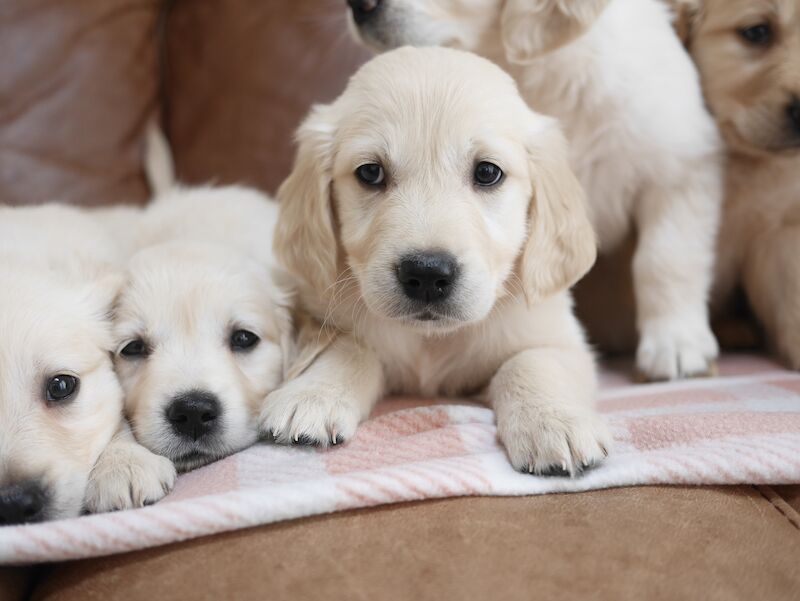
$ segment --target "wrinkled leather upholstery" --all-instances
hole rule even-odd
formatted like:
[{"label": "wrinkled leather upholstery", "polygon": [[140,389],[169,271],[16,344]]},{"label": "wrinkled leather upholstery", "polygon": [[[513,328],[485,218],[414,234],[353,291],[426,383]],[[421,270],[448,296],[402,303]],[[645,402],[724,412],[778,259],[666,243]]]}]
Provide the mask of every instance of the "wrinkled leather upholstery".
[{"label": "wrinkled leather upholstery", "polygon": [[[0,201],[13,204],[38,203],[54,199],[84,205],[145,201],[148,193],[140,162],[145,125],[159,107],[163,110],[163,124],[173,145],[179,177],[186,182],[248,183],[273,192],[291,167],[292,133],[313,102],[328,101],[338,96],[351,72],[367,56],[345,33],[343,2],[254,2],[247,0],[63,0],[2,0],[0,10]],[[162,38],[159,34],[162,10],[167,16]]]},{"label": "wrinkled leather upholstery", "polygon": [[0,5],[0,203],[31,204],[54,200],[86,205],[145,201],[148,191],[141,167],[142,128],[156,107],[158,74],[155,35],[160,5],[159,0],[1,0]]},{"label": "wrinkled leather upholstery", "polygon": [[347,78],[367,55],[346,35],[344,2],[300,0],[292,2],[228,0],[178,1],[171,9],[168,20],[166,54],[167,128],[176,156],[178,174],[185,182],[200,183],[213,179],[222,183],[245,182],[273,193],[289,170],[293,157],[292,134],[312,103],[332,101],[342,90]]}]

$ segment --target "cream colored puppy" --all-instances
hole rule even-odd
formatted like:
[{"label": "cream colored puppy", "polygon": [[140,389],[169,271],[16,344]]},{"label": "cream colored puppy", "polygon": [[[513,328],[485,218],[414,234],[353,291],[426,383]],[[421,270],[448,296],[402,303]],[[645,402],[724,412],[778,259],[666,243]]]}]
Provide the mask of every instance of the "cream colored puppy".
[{"label": "cream colored puppy", "polygon": [[161,499],[174,485],[175,471],[170,462],[148,451],[134,441],[122,415],[122,393],[111,363],[112,344],[110,313],[122,279],[113,266],[98,261],[99,256],[114,260],[116,249],[96,222],[77,209],[51,205],[37,208],[0,208],[0,524],[13,524],[76,516],[83,510],[103,511],[141,506]]},{"label": "cream colored puppy", "polygon": [[589,269],[595,258],[595,238],[586,214],[582,190],[568,166],[565,141],[555,121],[531,112],[519,95],[512,79],[487,60],[457,50],[404,48],[373,59],[354,76],[342,96],[331,105],[316,107],[299,130],[299,148],[294,170],[279,191],[281,210],[274,242],[278,256],[301,282],[300,297],[304,308],[340,333],[304,372],[267,397],[261,426],[279,442],[338,443],[350,438],[378,399],[388,393],[459,396],[483,392],[495,409],[499,435],[516,469],[539,474],[573,474],[605,457],[610,437],[594,409],[595,365],[573,313],[568,288]]},{"label": "cream colored puppy", "polygon": [[757,316],[765,328],[770,345],[794,370],[800,367],[800,0],[686,0],[681,3],[689,48],[700,69],[707,99],[729,146],[728,193],[720,239],[715,304],[722,309],[736,286],[742,285]]},{"label": "cream colored puppy", "polygon": [[264,397],[281,383],[286,363],[292,351],[292,324],[289,312],[290,296],[277,280],[279,276],[273,265],[272,232],[278,211],[275,203],[253,190],[237,187],[207,188],[174,188],[158,197],[143,217],[139,251],[129,263],[128,280],[115,311],[117,348],[115,363],[125,392],[126,408],[138,440],[150,449],[171,459],[180,471],[193,469],[252,445],[258,438],[258,417]]},{"label": "cream colored puppy", "polygon": [[670,379],[708,374],[719,351],[708,322],[707,298],[711,284],[715,239],[722,196],[718,133],[703,104],[697,73],[671,27],[671,14],[659,0],[350,0],[352,17],[361,40],[379,51],[401,45],[446,45],[476,52],[498,63],[515,77],[527,102],[536,110],[560,119],[570,144],[572,166],[588,195],[591,216],[604,254],[617,248],[633,228],[638,232],[638,243],[632,263],[638,334],[637,367],[649,379]]}]

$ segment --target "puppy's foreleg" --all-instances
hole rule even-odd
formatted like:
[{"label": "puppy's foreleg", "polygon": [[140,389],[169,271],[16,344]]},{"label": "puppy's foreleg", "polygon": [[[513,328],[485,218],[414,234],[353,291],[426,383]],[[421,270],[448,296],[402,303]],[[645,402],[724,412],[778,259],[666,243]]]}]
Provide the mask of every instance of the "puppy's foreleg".
[{"label": "puppy's foreleg", "polygon": [[638,213],[639,239],[633,265],[634,283],[637,306],[637,321],[640,337],[637,353],[637,368],[647,379],[660,380],[707,375],[713,371],[719,348],[709,326],[708,296],[713,272],[714,250],[719,217],[720,188],[711,169],[710,173],[686,180],[679,188],[651,188],[644,191]]},{"label": "puppy's foreleg", "polygon": [[748,298],[758,318],[766,329],[770,344],[788,365],[791,369],[800,370],[800,261],[800,224],[765,233],[755,239],[748,251],[744,266],[743,275],[744,284]]},{"label": "puppy's foreleg", "polygon": [[118,431],[101,454],[91,472],[84,503],[87,510],[91,512],[101,512],[140,507],[151,504],[159,500],[172,490],[176,479],[176,471],[171,461],[150,451],[136,442],[127,422],[123,421]]},{"label": "puppy's foreleg", "polygon": [[384,392],[383,369],[376,355],[362,346],[350,335],[339,335],[309,366],[304,372],[267,396],[261,413],[260,426],[262,433],[280,443],[287,444],[306,444],[324,446],[345,442],[355,434],[358,424],[368,417],[374,405]]},{"label": "puppy's foreleg", "polygon": [[573,475],[603,460],[611,446],[611,438],[602,420],[593,407],[596,386],[594,362],[589,352],[580,348],[543,348],[523,351],[506,362],[492,379],[489,389],[489,397],[496,414],[498,437],[505,447],[514,468],[520,471],[544,475]]}]

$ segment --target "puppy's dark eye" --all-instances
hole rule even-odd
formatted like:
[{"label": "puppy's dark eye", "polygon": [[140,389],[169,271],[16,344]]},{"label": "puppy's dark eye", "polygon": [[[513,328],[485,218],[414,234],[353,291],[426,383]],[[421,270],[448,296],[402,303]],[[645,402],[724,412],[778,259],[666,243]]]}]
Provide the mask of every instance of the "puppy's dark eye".
[{"label": "puppy's dark eye", "polygon": [[45,393],[47,401],[51,403],[62,403],[73,397],[77,392],[79,388],[79,379],[74,376],[63,374],[52,377],[47,383]]},{"label": "puppy's dark eye", "polygon": [[355,173],[357,178],[363,183],[370,186],[382,186],[385,182],[385,173],[383,167],[377,163],[369,163],[360,166],[357,168]]},{"label": "puppy's dark eye", "polygon": [[498,184],[503,179],[503,171],[496,165],[486,161],[482,161],[475,166],[474,177],[474,182],[478,185],[484,187],[490,187]]},{"label": "puppy's dark eye", "polygon": [[148,354],[148,348],[144,341],[140,339],[136,339],[125,345],[120,352],[120,355],[128,359],[132,359],[144,357]]},{"label": "puppy's dark eye", "polygon": [[772,26],[768,23],[761,23],[753,26],[743,28],[738,30],[740,36],[749,44],[757,46],[767,46],[772,42],[773,36]]},{"label": "puppy's dark eye", "polygon": [[256,334],[247,330],[235,330],[231,336],[230,343],[231,350],[236,351],[244,351],[249,350],[256,346],[259,343],[260,339]]}]

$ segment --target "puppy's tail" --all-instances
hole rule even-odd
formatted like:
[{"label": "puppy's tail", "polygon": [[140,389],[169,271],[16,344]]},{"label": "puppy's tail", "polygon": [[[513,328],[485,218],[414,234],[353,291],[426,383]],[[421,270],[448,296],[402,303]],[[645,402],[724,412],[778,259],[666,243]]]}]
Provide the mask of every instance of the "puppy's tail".
[{"label": "puppy's tail", "polygon": [[173,159],[169,144],[163,131],[155,119],[148,125],[146,134],[144,164],[145,172],[152,195],[156,198],[169,191],[177,185]]}]

